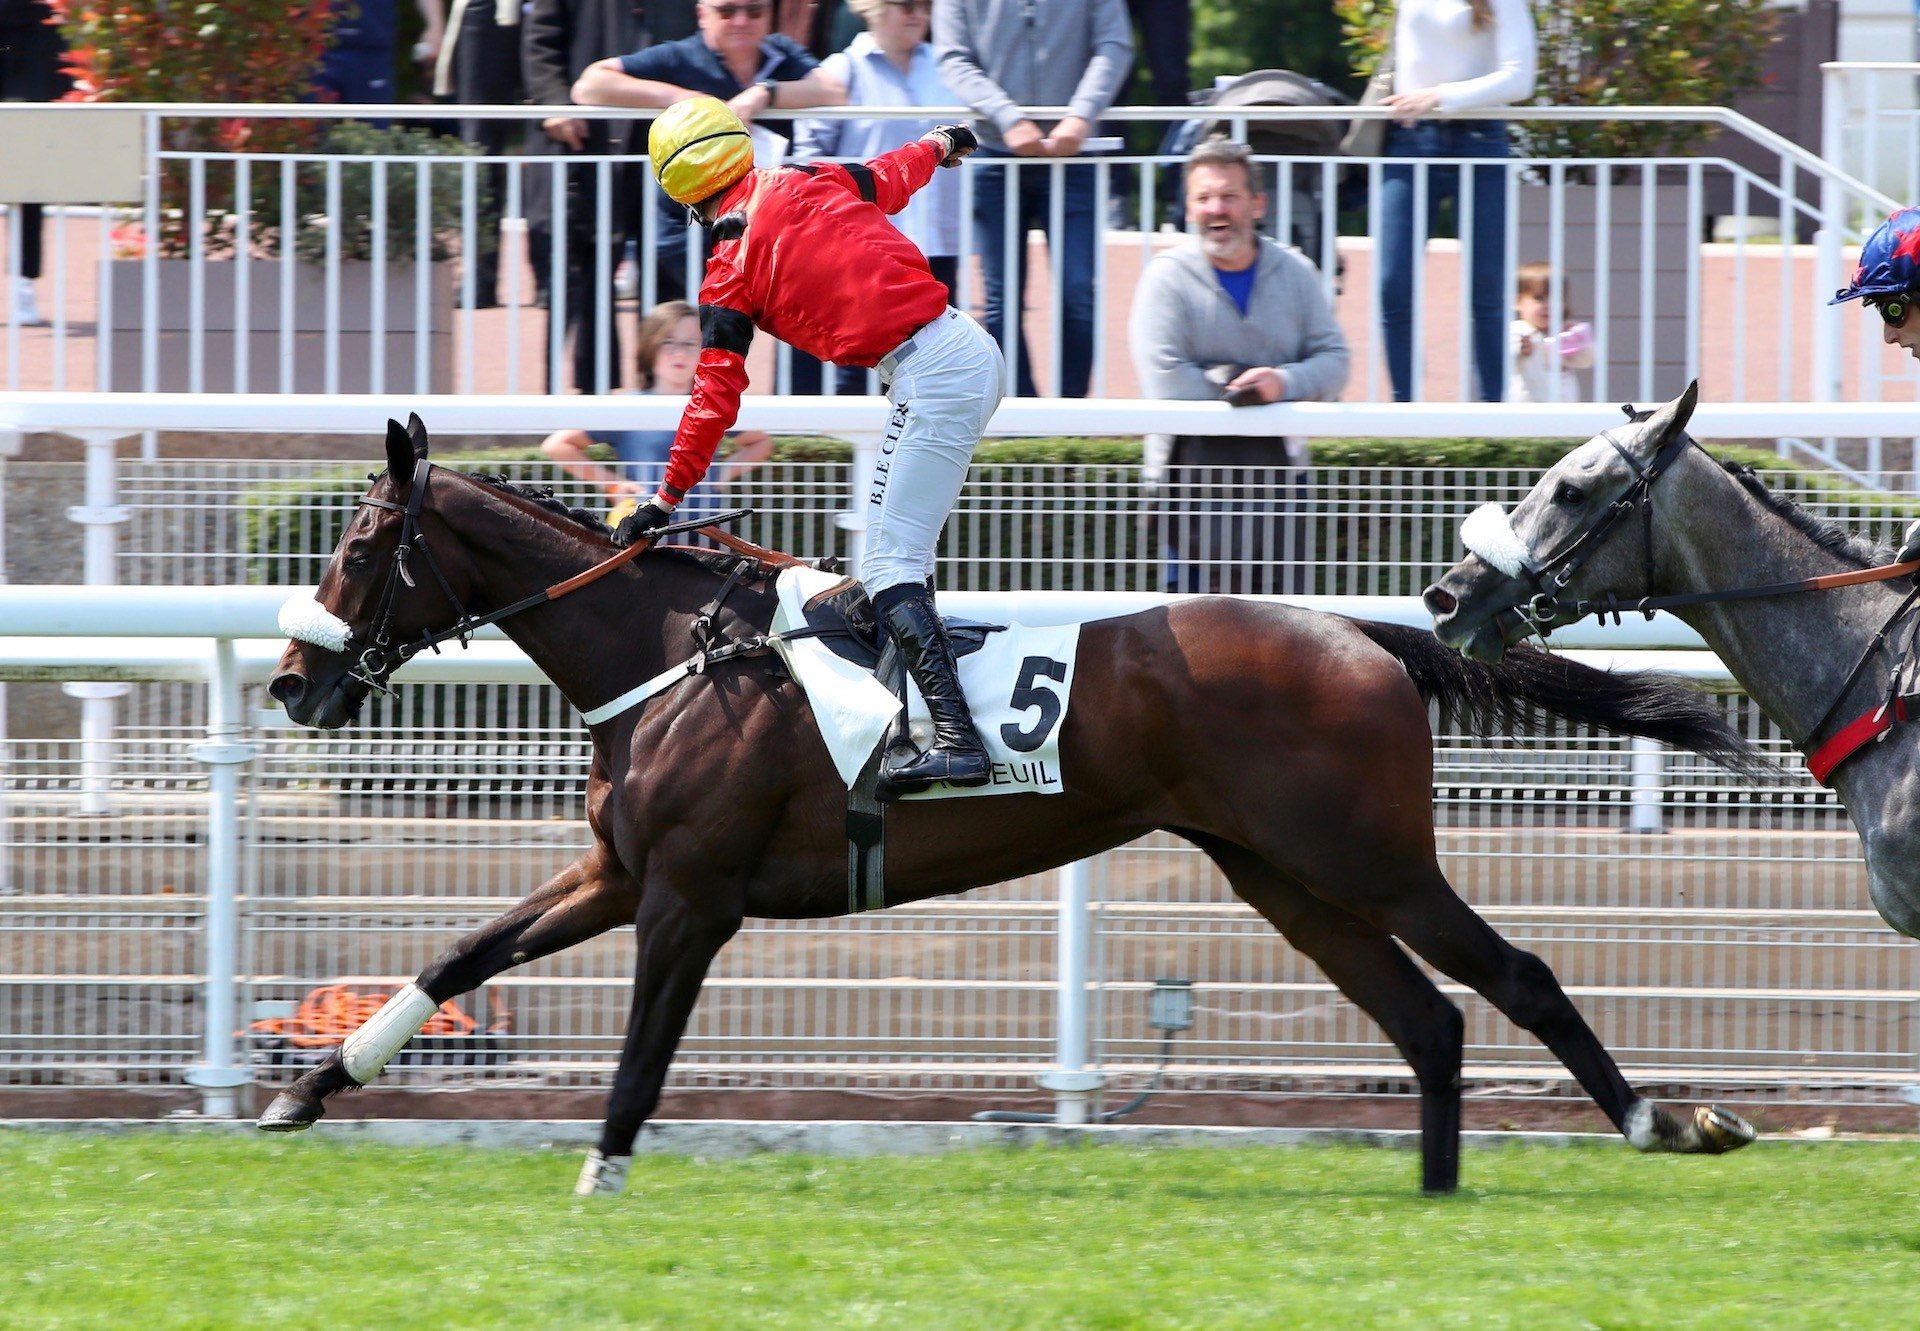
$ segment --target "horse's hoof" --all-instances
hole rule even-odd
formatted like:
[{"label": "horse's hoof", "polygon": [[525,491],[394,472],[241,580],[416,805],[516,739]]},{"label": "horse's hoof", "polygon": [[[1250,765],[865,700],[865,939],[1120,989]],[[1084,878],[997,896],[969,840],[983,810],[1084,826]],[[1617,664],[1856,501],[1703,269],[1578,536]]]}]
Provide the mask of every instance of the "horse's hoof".
[{"label": "horse's hoof", "polygon": [[281,1092],[256,1121],[256,1126],[260,1131],[286,1133],[306,1130],[324,1114],[324,1107],[317,1101],[297,1097],[288,1092]]},{"label": "horse's hoof", "polygon": [[1755,1130],[1745,1119],[1720,1107],[1700,1106],[1694,1110],[1694,1123],[1700,1139],[1702,1152],[1720,1154],[1739,1149],[1752,1143],[1756,1138]]},{"label": "horse's hoof", "polygon": [[575,1196],[616,1195],[624,1192],[632,1156],[604,1157],[597,1147],[589,1151],[573,1190]]}]

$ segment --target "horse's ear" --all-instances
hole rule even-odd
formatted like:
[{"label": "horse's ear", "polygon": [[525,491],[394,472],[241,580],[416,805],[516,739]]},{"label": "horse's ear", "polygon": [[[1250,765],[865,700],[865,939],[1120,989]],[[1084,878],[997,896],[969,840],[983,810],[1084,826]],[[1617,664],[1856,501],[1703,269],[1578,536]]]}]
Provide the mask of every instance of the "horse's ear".
[{"label": "horse's ear", "polygon": [[1655,410],[1644,413],[1634,413],[1638,427],[1635,443],[1636,451],[1650,457],[1684,431],[1698,403],[1698,381],[1695,380],[1678,396]]},{"label": "horse's ear", "polygon": [[417,458],[426,458],[429,452],[429,441],[426,428],[417,413],[410,413],[406,428],[406,432],[412,443],[414,454]]},{"label": "horse's ear", "polygon": [[407,431],[398,421],[390,419],[387,428],[386,443],[388,471],[397,487],[406,487],[412,479],[415,462],[414,444]]}]

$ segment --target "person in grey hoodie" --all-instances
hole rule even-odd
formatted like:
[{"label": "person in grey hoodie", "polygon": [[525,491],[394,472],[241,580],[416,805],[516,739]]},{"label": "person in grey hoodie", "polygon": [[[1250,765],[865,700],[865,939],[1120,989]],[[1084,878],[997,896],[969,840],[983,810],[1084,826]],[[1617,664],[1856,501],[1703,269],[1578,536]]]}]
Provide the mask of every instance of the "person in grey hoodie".
[{"label": "person in grey hoodie", "polygon": [[[1152,259],[1137,285],[1130,318],[1130,341],[1143,396],[1156,399],[1229,401],[1235,405],[1338,398],[1349,377],[1349,352],[1315,267],[1298,250],[1263,237],[1255,229],[1267,206],[1248,147],[1216,138],[1195,149],[1185,164],[1187,220],[1195,242]],[[1180,591],[1296,593],[1307,589],[1300,548],[1304,449],[1289,439],[1267,436],[1180,436],[1165,455],[1175,469],[1165,491],[1170,511],[1166,531],[1176,558],[1168,582]]]},{"label": "person in grey hoodie", "polygon": [[[945,83],[984,119],[976,128],[983,148],[972,164],[975,249],[981,255],[987,328],[1003,348],[1016,344],[1016,393],[1036,396],[1026,345],[1017,330],[1026,279],[1024,236],[1040,228],[1061,251],[1062,345],[1053,349],[1062,396],[1084,397],[1091,378],[1096,230],[1094,167],[1080,162],[1062,169],[1062,235],[1051,234],[1053,171],[1045,159],[1077,158],[1096,121],[1111,106],[1129,70],[1132,54],[1131,23],[1124,0],[936,0],[931,37]],[[1063,105],[1070,113],[1048,126],[1033,120],[1025,108]],[[1010,264],[1007,242],[1009,209],[1016,243]],[[1014,157],[1041,160],[1021,170],[1011,162]]]}]

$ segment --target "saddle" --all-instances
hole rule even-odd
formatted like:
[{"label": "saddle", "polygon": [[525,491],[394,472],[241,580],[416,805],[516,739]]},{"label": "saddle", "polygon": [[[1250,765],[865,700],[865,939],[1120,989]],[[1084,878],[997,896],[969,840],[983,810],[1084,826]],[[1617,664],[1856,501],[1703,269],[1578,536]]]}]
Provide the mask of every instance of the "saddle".
[{"label": "saddle", "polygon": [[[847,578],[802,603],[809,636],[819,637],[837,656],[877,673],[885,642],[867,592],[857,579]],[[979,651],[989,633],[1002,631],[1005,626],[943,616],[956,659]]]}]

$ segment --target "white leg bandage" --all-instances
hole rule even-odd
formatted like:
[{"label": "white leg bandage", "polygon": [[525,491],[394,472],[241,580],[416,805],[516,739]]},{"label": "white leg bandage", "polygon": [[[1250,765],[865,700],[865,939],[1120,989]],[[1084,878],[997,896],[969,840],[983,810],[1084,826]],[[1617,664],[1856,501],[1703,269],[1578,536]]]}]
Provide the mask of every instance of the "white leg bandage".
[{"label": "white leg bandage", "polygon": [[622,1193],[625,1189],[631,1156],[605,1157],[598,1148],[590,1149],[573,1191],[575,1196],[613,1195]]},{"label": "white leg bandage", "polygon": [[351,627],[313,599],[292,597],[280,607],[277,621],[280,631],[290,638],[337,652],[344,651],[351,637]]},{"label": "white leg bandage", "polygon": [[437,1011],[439,1005],[416,985],[409,983],[342,1044],[342,1058],[345,1069],[355,1082],[365,1086],[377,1078],[385,1066]]},{"label": "white leg bandage", "polygon": [[1473,511],[1463,522],[1460,529],[1460,537],[1466,549],[1506,576],[1516,578],[1521,576],[1528,552],[1525,544],[1513,530],[1509,517],[1497,503],[1487,503]]},{"label": "white leg bandage", "polygon": [[1632,1105],[1626,1114],[1624,1124],[1626,1138],[1635,1149],[1644,1152],[1660,1149],[1662,1143],[1655,1126],[1654,1105],[1649,1101],[1639,1100]]}]

